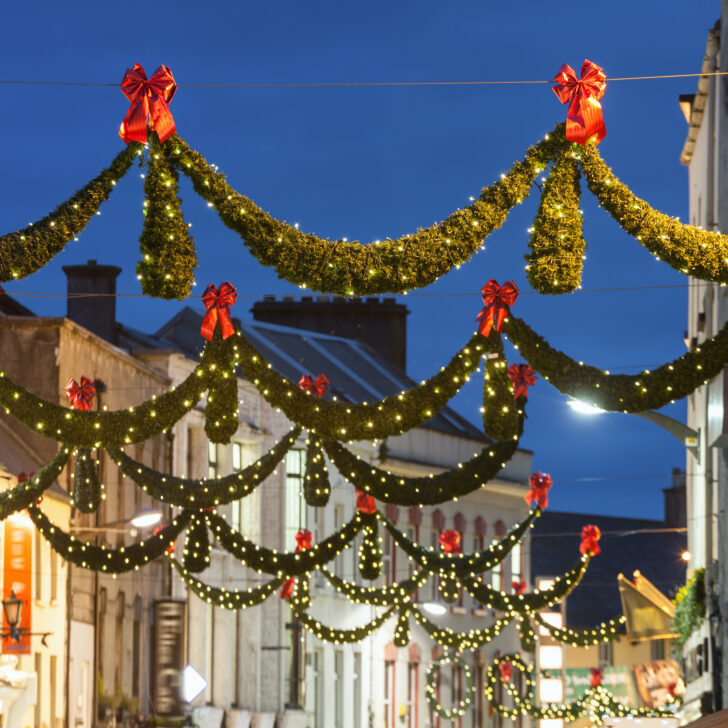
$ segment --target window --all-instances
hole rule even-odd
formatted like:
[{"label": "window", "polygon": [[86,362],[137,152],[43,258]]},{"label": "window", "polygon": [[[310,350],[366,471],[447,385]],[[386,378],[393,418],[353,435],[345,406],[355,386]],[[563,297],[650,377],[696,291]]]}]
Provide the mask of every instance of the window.
[{"label": "window", "polygon": [[218,475],[218,448],[217,444],[208,441],[208,467],[207,478],[216,478]]},{"label": "window", "polygon": [[408,662],[408,669],[407,692],[406,704],[407,712],[407,728],[418,728],[417,713],[418,686],[419,680],[419,663],[415,662]]},{"label": "window", "polygon": [[313,653],[313,676],[314,684],[313,688],[314,698],[314,728],[325,728],[324,719],[324,698],[323,667],[323,652],[321,648],[316,648]]},{"label": "window", "polygon": [[651,657],[652,661],[665,659],[665,640],[661,639],[657,639],[655,640],[651,640]]},{"label": "window", "polygon": [[516,543],[511,550],[511,567],[512,581],[520,582],[522,578],[522,548],[521,543]]},{"label": "window", "polygon": [[605,642],[598,645],[599,662],[600,666],[608,666],[612,665],[613,657],[613,646],[612,642]]},{"label": "window", "polygon": [[384,672],[384,698],[383,702],[384,712],[384,725],[388,728],[395,728],[394,701],[394,670],[395,662],[390,660],[386,660]]},{"label": "window", "polygon": [[[258,455],[258,448],[256,444],[250,443],[232,442],[232,468],[233,472],[240,471],[255,461]],[[234,530],[238,531],[242,531],[244,527],[244,519],[243,512],[246,505],[246,499],[242,498],[233,502],[231,506],[231,525]]]},{"label": "window", "polygon": [[[492,581],[491,583],[493,588],[499,591],[503,590],[503,574],[504,566],[503,562],[498,563],[500,564],[496,564],[492,570]],[[495,540],[491,543],[494,545],[499,542]]]},{"label": "window", "polygon": [[306,505],[303,496],[303,480],[305,473],[305,451],[301,449],[292,449],[286,455],[286,486],[285,497],[286,501],[285,522],[285,547],[292,550],[296,546],[295,535],[298,530],[306,527]]},{"label": "window", "polygon": [[343,698],[344,682],[344,655],[343,650],[337,649],[334,653],[334,700],[335,728],[345,728],[344,719],[344,702]]},{"label": "window", "polygon": [[353,701],[354,719],[353,724],[354,728],[361,728],[362,722],[362,656],[360,652],[354,652],[354,667],[353,684],[354,692]]}]

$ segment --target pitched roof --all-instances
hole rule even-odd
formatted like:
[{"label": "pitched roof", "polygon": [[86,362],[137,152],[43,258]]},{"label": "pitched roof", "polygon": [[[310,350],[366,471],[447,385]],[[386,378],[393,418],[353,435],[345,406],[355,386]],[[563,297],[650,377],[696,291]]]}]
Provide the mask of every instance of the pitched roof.
[{"label": "pitched roof", "polygon": [[[373,349],[359,341],[306,330],[250,320],[235,320],[245,337],[273,366],[278,373],[296,383],[303,373],[325,373],[331,383],[328,395],[351,403],[372,402],[416,386],[416,382],[379,357]],[[190,356],[198,357],[204,343],[199,331],[203,315],[189,307],[185,307],[153,335],[159,346],[175,345]],[[480,430],[447,406],[422,426],[452,435],[484,442],[488,441]],[[150,343],[152,338],[141,334],[137,341]],[[124,327],[129,334],[134,330]]]},{"label": "pitched roof", "polygon": [[685,583],[685,562],[680,558],[687,545],[686,533],[668,529],[663,521],[547,511],[536,521],[531,534],[531,572],[533,576],[559,576],[572,568],[579,558],[580,534],[583,525],[594,524],[602,530],[601,553],[592,558],[582,581],[566,600],[566,624],[571,627],[590,627],[620,615],[622,611],[617,582],[619,572],[630,578],[637,569],[670,599],[677,589]]}]

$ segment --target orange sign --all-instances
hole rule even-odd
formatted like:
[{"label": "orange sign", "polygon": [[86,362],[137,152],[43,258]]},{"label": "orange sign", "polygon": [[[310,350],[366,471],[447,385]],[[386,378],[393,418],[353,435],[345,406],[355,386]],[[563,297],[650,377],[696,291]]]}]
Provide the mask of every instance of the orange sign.
[{"label": "orange sign", "polygon": [[[2,641],[2,652],[6,654],[29,654],[31,649],[29,632],[31,628],[32,582],[32,545],[33,525],[26,513],[17,513],[6,518],[4,529],[3,599],[9,599],[12,591],[22,603],[22,607],[18,626],[24,634],[18,642],[6,636]],[[3,609],[3,632],[10,633],[10,628]]]}]

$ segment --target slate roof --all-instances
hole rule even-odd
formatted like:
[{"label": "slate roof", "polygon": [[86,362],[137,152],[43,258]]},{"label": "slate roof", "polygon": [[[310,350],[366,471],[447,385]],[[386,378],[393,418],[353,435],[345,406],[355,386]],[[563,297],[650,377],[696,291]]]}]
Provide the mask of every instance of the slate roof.
[{"label": "slate roof", "polygon": [[571,627],[590,627],[620,615],[622,611],[616,576],[621,573],[630,578],[637,569],[670,599],[685,582],[686,567],[681,555],[687,545],[686,532],[644,532],[668,528],[663,521],[547,511],[536,521],[531,533],[531,573],[534,579],[538,576],[559,576],[572,568],[579,558],[580,533],[583,525],[596,524],[602,530],[601,553],[592,558],[584,578],[566,601],[566,624]]},{"label": "slate roof", "polygon": [[[277,372],[286,378],[297,383],[303,373],[311,373],[314,377],[323,372],[331,382],[327,398],[335,395],[338,399],[354,403],[371,402],[416,386],[416,382],[382,359],[368,346],[358,341],[307,330],[250,320],[233,319],[245,337],[273,366]],[[185,307],[151,337],[126,326],[120,326],[120,332],[129,348],[169,348],[173,346],[189,356],[198,357],[204,344],[199,332],[203,315],[189,307]],[[422,426],[452,435],[482,442],[488,442],[481,430],[451,409],[446,407]]]}]

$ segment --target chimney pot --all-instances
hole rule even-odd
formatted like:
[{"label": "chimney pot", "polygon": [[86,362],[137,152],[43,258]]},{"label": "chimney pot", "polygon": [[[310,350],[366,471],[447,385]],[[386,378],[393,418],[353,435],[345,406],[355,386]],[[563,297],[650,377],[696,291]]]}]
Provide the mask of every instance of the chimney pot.
[{"label": "chimney pot", "polygon": [[67,317],[102,338],[114,344],[116,336],[116,278],[122,272],[120,267],[108,265],[98,265],[97,260],[89,260],[86,264],[63,266],[63,270],[67,277]]}]

